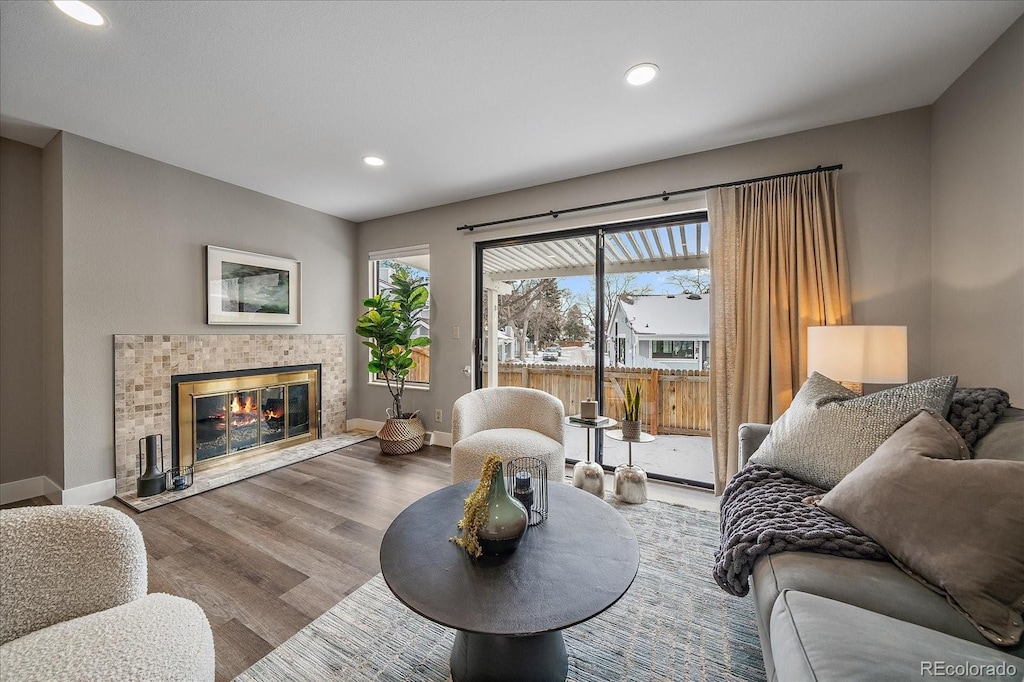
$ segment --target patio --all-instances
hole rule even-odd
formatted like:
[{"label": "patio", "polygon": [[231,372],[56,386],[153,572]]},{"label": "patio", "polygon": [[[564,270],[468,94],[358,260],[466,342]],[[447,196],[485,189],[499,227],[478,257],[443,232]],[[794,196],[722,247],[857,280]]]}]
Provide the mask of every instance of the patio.
[{"label": "patio", "polygon": [[[648,472],[670,476],[697,482],[712,483],[714,479],[711,440],[708,436],[659,435],[653,443],[633,445],[633,462]],[[586,458],[587,440],[587,429],[565,426],[565,446],[567,459],[582,460]],[[604,463],[613,467],[627,461],[627,443],[604,438]]]}]

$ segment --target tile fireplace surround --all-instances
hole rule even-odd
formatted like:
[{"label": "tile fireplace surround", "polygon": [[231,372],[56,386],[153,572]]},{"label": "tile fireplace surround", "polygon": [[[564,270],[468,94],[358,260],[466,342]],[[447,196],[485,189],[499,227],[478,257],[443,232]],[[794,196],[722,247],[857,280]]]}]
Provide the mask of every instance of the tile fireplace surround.
[{"label": "tile fireplace surround", "polygon": [[[321,364],[321,440],[341,435],[345,429],[347,397],[344,335],[276,334],[224,334],[220,335],[114,335],[114,410],[116,491],[118,495],[134,495],[138,475],[137,458],[139,439],[146,435],[163,434],[166,465],[170,467],[171,435],[171,375],[190,374],[309,364]],[[286,459],[290,448],[278,452]]]}]

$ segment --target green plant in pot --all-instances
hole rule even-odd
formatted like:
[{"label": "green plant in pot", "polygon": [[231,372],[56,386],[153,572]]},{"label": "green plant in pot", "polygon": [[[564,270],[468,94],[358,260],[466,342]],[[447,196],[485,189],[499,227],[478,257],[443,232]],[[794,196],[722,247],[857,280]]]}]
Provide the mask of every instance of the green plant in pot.
[{"label": "green plant in pot", "polygon": [[377,435],[384,454],[404,454],[422,448],[425,430],[417,412],[407,413],[401,408],[406,379],[416,364],[413,358],[413,349],[431,345],[428,337],[412,337],[428,302],[428,291],[422,279],[410,275],[406,270],[399,268],[391,276],[390,288],[362,302],[367,309],[356,321],[356,333],[365,339],[362,344],[370,348],[369,372],[383,379],[393,399],[393,407],[387,410],[388,418]]},{"label": "green plant in pot", "polygon": [[624,397],[625,409],[624,419],[622,423],[622,433],[624,438],[629,439],[639,439],[641,431],[641,421],[640,421],[642,398],[642,384],[627,382],[626,384]]}]

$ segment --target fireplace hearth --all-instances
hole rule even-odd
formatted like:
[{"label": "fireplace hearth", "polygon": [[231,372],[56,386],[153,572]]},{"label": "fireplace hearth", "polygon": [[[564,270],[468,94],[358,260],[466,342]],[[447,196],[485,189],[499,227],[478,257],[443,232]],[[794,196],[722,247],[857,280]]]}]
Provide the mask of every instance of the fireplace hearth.
[{"label": "fireplace hearth", "polygon": [[172,376],[173,416],[172,462],[174,466],[193,466],[198,470],[313,440],[319,437],[319,365],[308,365]]}]

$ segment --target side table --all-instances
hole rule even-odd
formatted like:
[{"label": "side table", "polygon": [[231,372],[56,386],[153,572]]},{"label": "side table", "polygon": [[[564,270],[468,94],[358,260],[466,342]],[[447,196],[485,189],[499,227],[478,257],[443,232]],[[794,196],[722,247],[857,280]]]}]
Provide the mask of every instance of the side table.
[{"label": "side table", "polygon": [[587,429],[587,446],[586,461],[580,461],[575,464],[573,472],[573,485],[598,497],[603,499],[605,491],[604,486],[604,469],[600,464],[591,461],[591,431],[597,429],[607,429],[618,425],[617,420],[609,417],[598,417],[607,420],[597,424],[589,424],[571,421],[571,417],[564,417],[564,423],[569,426]]},{"label": "side table", "polygon": [[641,432],[639,438],[634,439],[624,437],[622,430],[617,429],[606,432],[609,438],[627,443],[628,449],[628,464],[622,464],[616,467],[614,481],[614,495],[620,501],[632,504],[644,504],[647,500],[647,475],[645,471],[632,463],[632,443],[651,443],[657,438],[649,433]]}]

